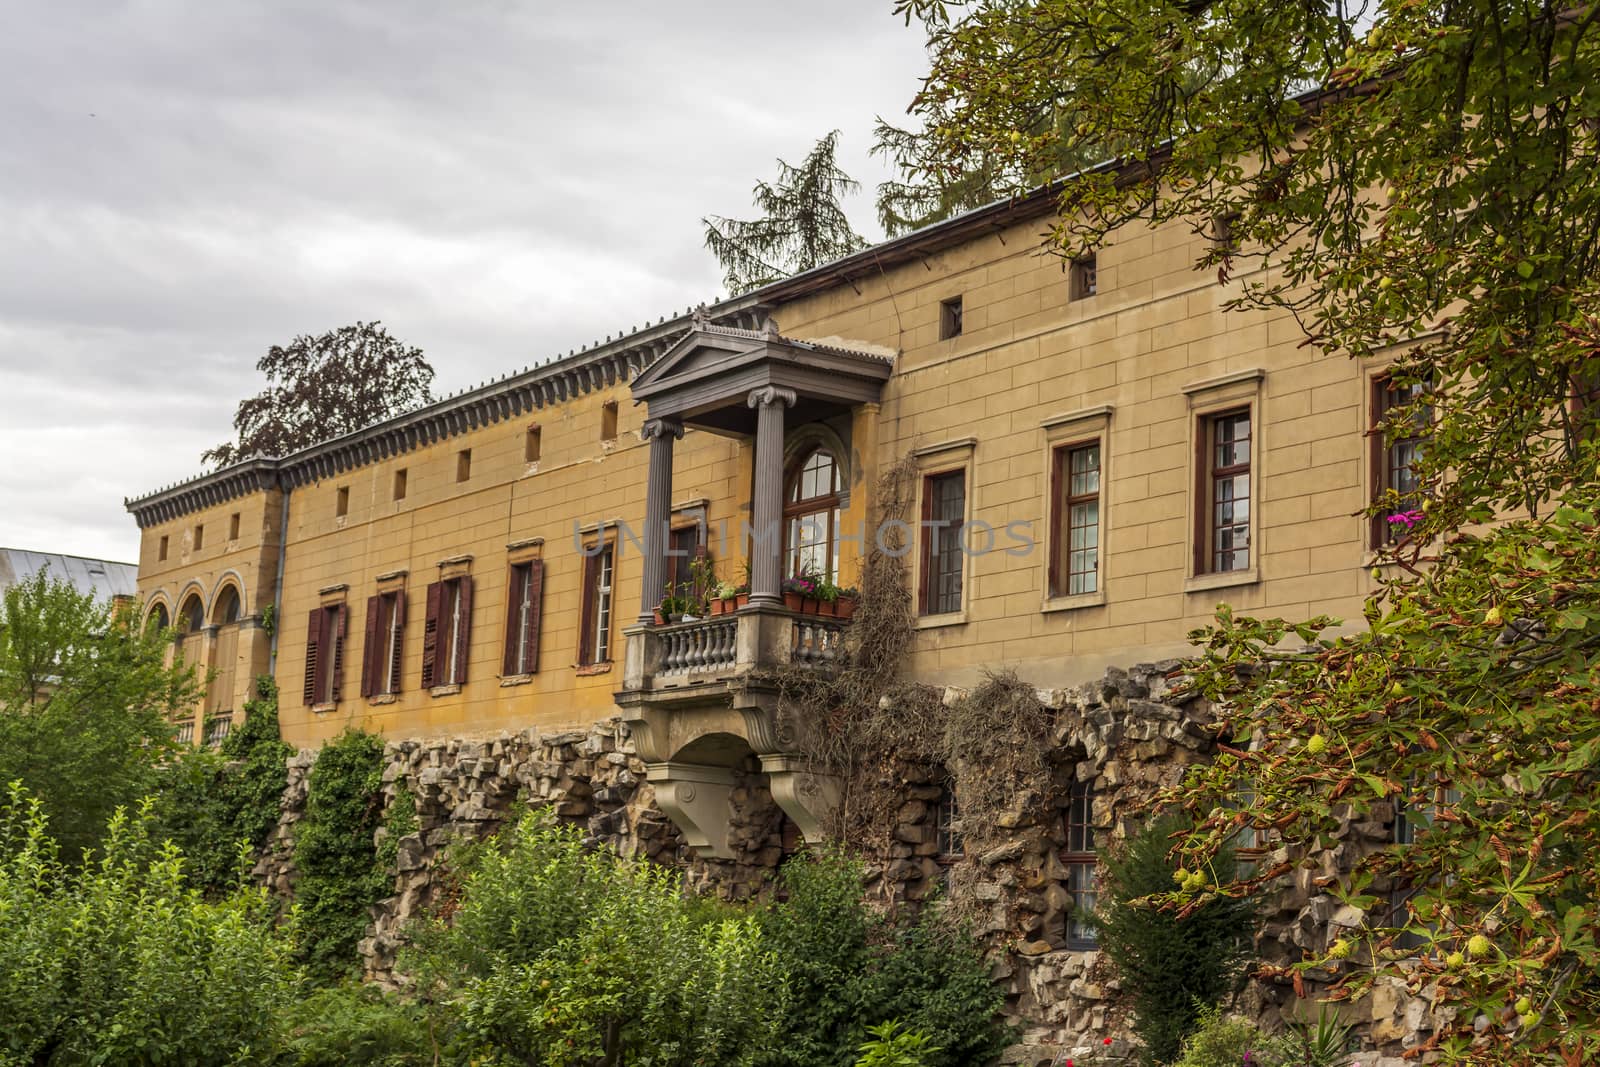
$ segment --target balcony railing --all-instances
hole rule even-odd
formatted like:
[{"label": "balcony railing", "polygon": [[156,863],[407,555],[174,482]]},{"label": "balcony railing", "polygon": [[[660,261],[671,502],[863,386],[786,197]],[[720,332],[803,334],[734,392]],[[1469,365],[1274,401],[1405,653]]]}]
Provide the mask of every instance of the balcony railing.
[{"label": "balcony railing", "polygon": [[706,672],[730,672],[736,665],[737,625],[736,616],[725,615],[695,621],[678,623],[656,628],[655,632],[662,642],[660,666],[656,673],[659,677],[674,677]]},{"label": "balcony railing", "polygon": [[623,689],[649,689],[659,684],[669,688],[728,679],[754,669],[778,667],[790,663],[823,670],[838,661],[849,622],[837,618],[798,614],[779,607],[748,606],[733,613],[693,621],[641,627],[629,633],[629,665]]}]

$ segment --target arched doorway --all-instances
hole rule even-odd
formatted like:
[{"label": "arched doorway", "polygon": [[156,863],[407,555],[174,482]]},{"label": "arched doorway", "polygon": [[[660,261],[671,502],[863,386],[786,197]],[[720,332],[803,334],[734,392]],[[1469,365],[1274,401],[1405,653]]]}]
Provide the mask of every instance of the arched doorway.
[{"label": "arched doorway", "polygon": [[216,627],[209,658],[210,678],[207,684],[205,742],[209,746],[218,746],[230,730],[235,710],[239,632],[241,601],[237,586],[230,584],[226,585],[216,599],[212,613],[212,625]]},{"label": "arched doorway", "polygon": [[[204,684],[206,672],[205,609],[198,592],[191,592],[181,603],[175,625],[175,658],[177,663],[193,669],[198,681]],[[194,743],[196,728],[193,715],[185,721],[181,719],[177,724],[177,740],[181,743]]]}]

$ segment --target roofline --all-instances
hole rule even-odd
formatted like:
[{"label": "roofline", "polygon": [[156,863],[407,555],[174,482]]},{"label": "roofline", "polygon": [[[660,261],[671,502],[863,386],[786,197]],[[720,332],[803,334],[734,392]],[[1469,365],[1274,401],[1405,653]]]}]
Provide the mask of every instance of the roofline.
[{"label": "roofline", "polygon": [[[318,443],[284,457],[254,457],[123,502],[141,528],[260,489],[279,487],[288,489],[583,394],[633,377],[671,348],[693,325],[693,311],[688,310],[656,323],[524,369],[337,438]],[[1114,173],[1120,182],[1160,164],[1166,146],[1144,159],[1117,158],[1057,178],[1036,188],[953,216],[705,308],[702,314],[721,325],[759,329],[772,305],[806,296],[902,264],[984,233],[1053,212],[1056,199],[1070,182],[1092,175]],[[1310,115],[1340,98],[1376,91],[1381,81],[1351,87],[1312,89],[1294,98]]]},{"label": "roofline", "polygon": [[119,566],[137,568],[137,563],[106,559],[99,557],[89,557],[71,553],[21,548],[13,546],[0,546],[0,553],[9,552],[29,553],[42,556],[56,556],[61,558],[103,563]]}]

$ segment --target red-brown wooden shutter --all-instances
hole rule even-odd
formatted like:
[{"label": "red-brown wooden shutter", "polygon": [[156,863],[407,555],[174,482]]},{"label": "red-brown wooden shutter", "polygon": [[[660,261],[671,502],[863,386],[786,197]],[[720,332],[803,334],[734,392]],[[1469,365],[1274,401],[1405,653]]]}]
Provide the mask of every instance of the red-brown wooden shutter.
[{"label": "red-brown wooden shutter", "polygon": [[439,617],[442,602],[444,582],[433,582],[428,586],[426,594],[426,606],[421,677],[421,685],[424,690],[437,687],[436,674]]},{"label": "red-brown wooden shutter", "polygon": [[331,610],[333,629],[330,697],[330,702],[337,703],[342,697],[344,665],[344,650],[346,642],[348,617],[349,613],[347,605],[341,604]]},{"label": "red-brown wooden shutter", "polygon": [[382,596],[374,596],[367,599],[367,612],[363,650],[360,694],[364,699],[377,695],[382,668],[381,652],[385,644],[380,637]]},{"label": "red-brown wooden shutter", "polygon": [[[390,680],[389,691],[398,694],[402,687],[402,676],[401,667],[403,655],[406,603],[404,590],[397,590],[393,595],[393,606],[394,651],[392,660],[387,663]],[[384,634],[383,648],[388,649],[388,635]]]},{"label": "red-brown wooden shutter", "polygon": [[921,524],[918,531],[919,581],[919,614],[929,614],[932,600],[930,589],[935,571],[931,555],[937,540],[933,535],[933,478],[924,476],[922,483]]},{"label": "red-brown wooden shutter", "polygon": [[509,572],[502,672],[505,677],[517,673],[517,629],[523,592],[521,573],[525,565],[512,565]]},{"label": "red-brown wooden shutter", "polygon": [[594,605],[599,569],[599,561],[603,546],[594,546],[594,555],[584,556],[581,592],[580,629],[578,648],[580,665],[590,664],[593,660]]},{"label": "red-brown wooden shutter", "polygon": [[449,681],[454,684],[463,684],[467,679],[468,654],[470,647],[470,629],[472,606],[473,579],[468,575],[457,579],[460,584],[459,615],[455,630],[456,654],[456,676]]},{"label": "red-brown wooden shutter", "polygon": [[527,578],[527,598],[529,605],[529,625],[525,635],[524,658],[524,669],[528,674],[536,673],[538,669],[539,638],[541,626],[542,596],[542,579],[543,565],[542,560],[536,559],[529,562]]},{"label": "red-brown wooden shutter", "polygon": [[318,676],[321,666],[320,649],[322,645],[322,632],[324,613],[321,608],[311,609],[308,620],[304,683],[304,701],[307,706],[315,704],[319,689]]}]

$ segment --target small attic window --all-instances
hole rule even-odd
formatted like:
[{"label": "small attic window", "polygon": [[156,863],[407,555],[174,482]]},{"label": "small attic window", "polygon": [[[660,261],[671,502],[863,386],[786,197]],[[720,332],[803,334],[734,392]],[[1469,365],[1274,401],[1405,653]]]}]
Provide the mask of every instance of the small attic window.
[{"label": "small attic window", "polygon": [[525,462],[530,463],[538,462],[540,458],[542,445],[541,438],[541,426],[533,425],[526,430],[525,439]]},{"label": "small attic window", "polygon": [[471,474],[471,467],[472,453],[470,449],[464,449],[457,453],[456,479],[458,483],[469,481]]},{"label": "small attic window", "polygon": [[393,500],[397,502],[405,499],[407,492],[407,469],[402,468],[395,471],[393,486]]},{"label": "small attic window", "polygon": [[168,536],[164,535],[160,537],[158,545],[158,561],[166,561],[168,557],[168,552],[169,540]]},{"label": "small attic window", "polygon": [[235,541],[239,539],[241,526],[241,514],[237,512],[231,514],[229,525],[229,541]]},{"label": "small attic window", "polygon": [[193,537],[193,550],[198,551],[203,547],[204,539],[204,524],[198,523],[194,526]]},{"label": "small attic window", "polygon": [[940,302],[940,339],[944,340],[953,338],[961,335],[963,331],[963,299],[959,295]]},{"label": "small attic window", "polygon": [[1077,258],[1071,262],[1071,299],[1083,299],[1096,295],[1098,289],[1097,280],[1097,262],[1094,253]]},{"label": "small attic window", "polygon": [[617,437],[618,406],[616,401],[607,401],[602,406],[601,414],[600,437],[603,442],[614,442]]},{"label": "small attic window", "polygon": [[349,508],[349,487],[338,487],[336,497],[336,516],[341,518],[347,516]]}]

